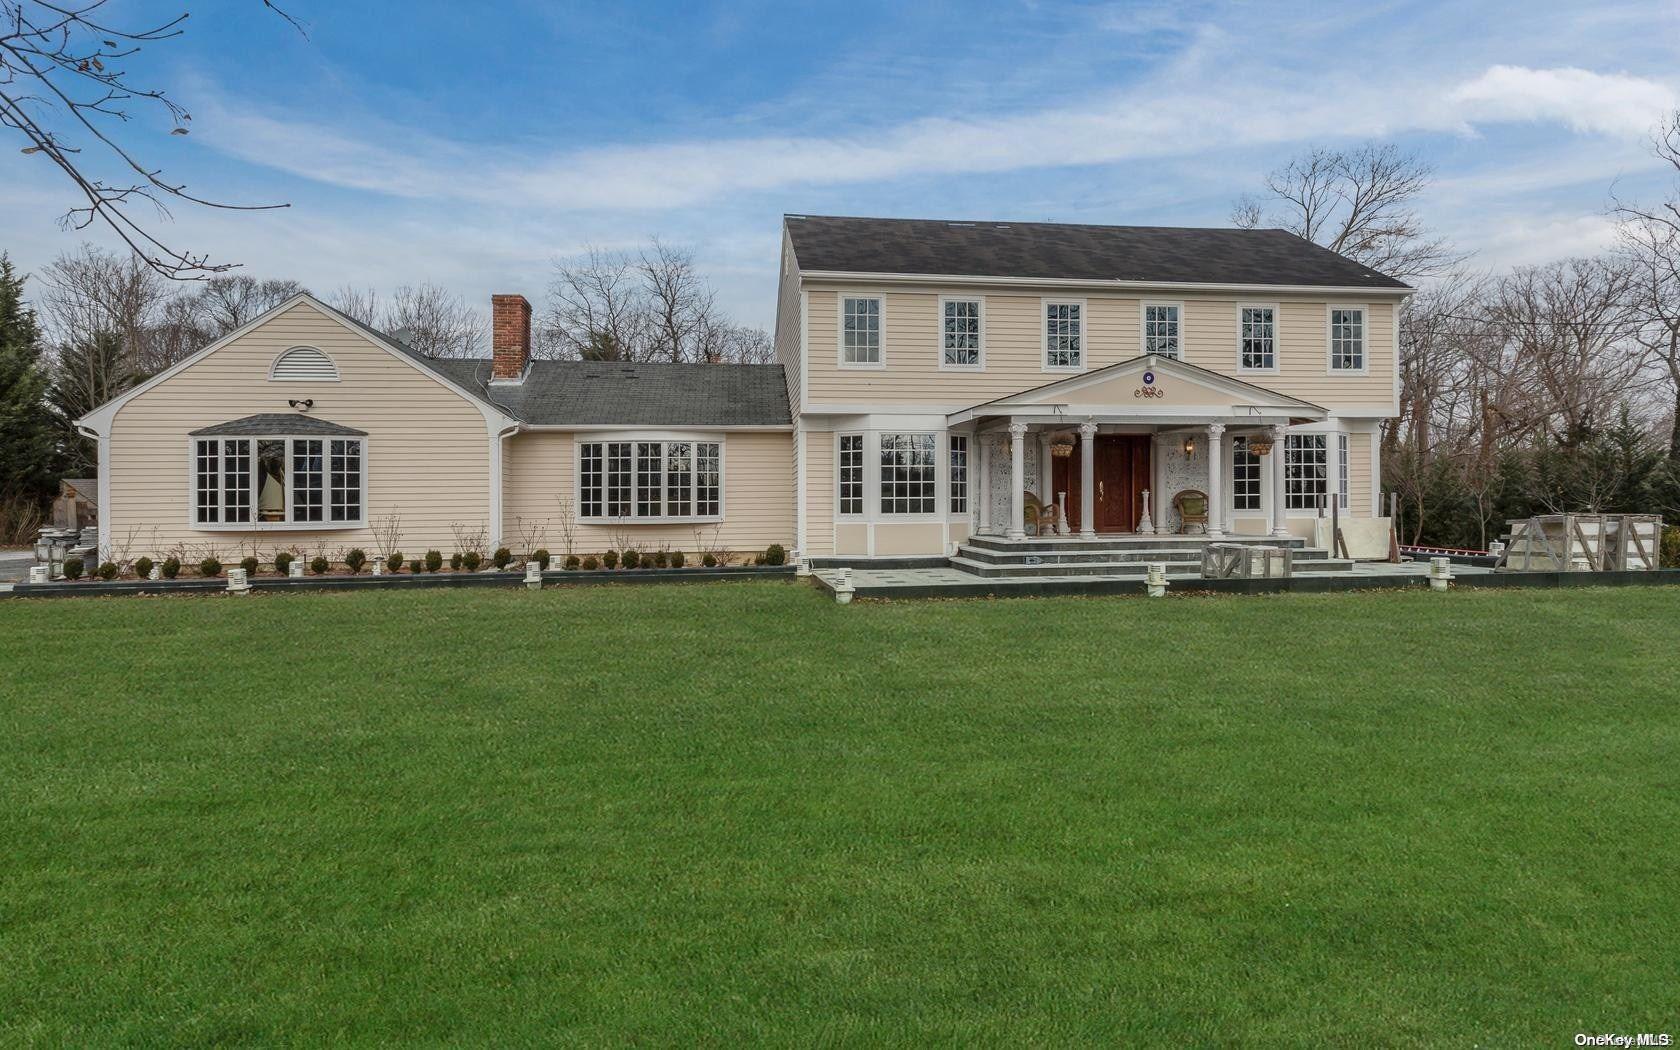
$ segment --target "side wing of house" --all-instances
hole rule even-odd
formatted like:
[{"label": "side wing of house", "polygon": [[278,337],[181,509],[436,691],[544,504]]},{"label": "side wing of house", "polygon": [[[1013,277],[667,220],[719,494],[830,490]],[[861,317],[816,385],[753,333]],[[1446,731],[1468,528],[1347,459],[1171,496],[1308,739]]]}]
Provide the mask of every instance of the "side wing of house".
[{"label": "side wing of house", "polygon": [[101,441],[102,545],[117,555],[214,554],[226,562],[250,554],[266,559],[282,548],[334,556],[354,547],[378,551],[375,525],[395,522],[402,551],[451,550],[454,525],[498,533],[499,432],[508,420],[420,364],[309,299],[301,296],[82,421]]}]

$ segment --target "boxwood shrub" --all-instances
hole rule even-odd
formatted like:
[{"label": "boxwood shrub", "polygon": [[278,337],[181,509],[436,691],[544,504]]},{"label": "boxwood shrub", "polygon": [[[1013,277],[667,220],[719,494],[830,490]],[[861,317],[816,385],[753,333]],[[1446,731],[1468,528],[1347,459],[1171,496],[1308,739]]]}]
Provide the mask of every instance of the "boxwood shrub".
[{"label": "boxwood shrub", "polygon": [[352,574],[359,573],[368,560],[365,551],[359,548],[353,548],[345,553],[344,562]]},{"label": "boxwood shrub", "polygon": [[618,564],[618,556],[616,552],[612,550],[607,550],[601,557],[601,563],[603,567],[609,570],[615,569]]},{"label": "boxwood shrub", "polygon": [[499,570],[504,569],[512,562],[513,558],[512,552],[507,547],[498,547],[494,553],[492,561],[495,568]]},{"label": "boxwood shrub", "polygon": [[223,570],[223,564],[213,556],[202,559],[198,566],[201,577],[210,578],[219,576]]},{"label": "boxwood shrub", "polygon": [[549,550],[540,548],[531,553],[530,560],[538,562],[540,568],[545,571],[550,567],[551,557]]},{"label": "boxwood shrub", "polygon": [[482,557],[477,551],[467,551],[462,556],[462,563],[464,568],[468,571],[477,571],[480,567],[482,563]]},{"label": "boxwood shrub", "polygon": [[581,562],[581,568],[585,571],[595,571],[601,567],[595,556],[591,555],[583,558]]},{"label": "boxwood shrub", "polygon": [[324,575],[329,571],[331,564],[329,559],[322,555],[318,555],[311,560],[309,567],[311,571],[315,576]]},{"label": "boxwood shrub", "polygon": [[568,570],[577,570],[580,565],[580,560],[578,556],[574,555],[567,555],[564,561],[564,567]]},{"label": "boxwood shrub", "polygon": [[163,578],[172,580],[177,578],[182,566],[179,558],[172,556],[168,556],[161,564],[161,574]]},{"label": "boxwood shrub", "polygon": [[62,564],[62,570],[65,577],[72,580],[80,579],[84,572],[84,560],[79,557],[67,557]]},{"label": "boxwood shrub", "polygon": [[255,576],[260,568],[260,560],[253,556],[248,556],[240,561],[240,567],[244,569],[248,577]]},{"label": "boxwood shrub", "polygon": [[443,563],[443,556],[438,550],[428,550],[424,557],[425,571],[434,573],[441,570]]},{"label": "boxwood shrub", "polygon": [[141,579],[149,579],[155,564],[149,557],[143,556],[134,561],[133,569],[137,577]]},{"label": "boxwood shrub", "polygon": [[290,564],[296,559],[296,555],[288,551],[279,551],[274,555],[273,563],[278,574],[283,576],[288,575]]},{"label": "boxwood shrub", "polygon": [[97,576],[102,580],[107,581],[116,579],[120,572],[117,566],[114,562],[107,561],[99,565],[96,571]]},{"label": "boxwood shrub", "polygon": [[391,553],[386,560],[386,567],[388,571],[394,574],[400,572],[403,566],[405,560],[403,554],[399,551]]}]

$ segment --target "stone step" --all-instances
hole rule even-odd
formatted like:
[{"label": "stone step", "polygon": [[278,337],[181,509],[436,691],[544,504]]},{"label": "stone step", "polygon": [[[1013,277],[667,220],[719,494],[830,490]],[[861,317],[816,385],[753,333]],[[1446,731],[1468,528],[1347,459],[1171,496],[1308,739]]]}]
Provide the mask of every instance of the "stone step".
[{"label": "stone step", "polygon": [[[995,564],[962,557],[955,557],[949,560],[952,567],[982,578],[1057,577],[1074,576],[1143,578],[1147,573],[1148,562],[1092,562],[1030,565],[1020,564]],[[1353,564],[1351,560],[1325,558],[1298,566],[1298,571],[1317,573],[1350,571]],[[1200,578],[1199,561],[1193,565],[1187,562],[1167,562],[1167,574],[1171,579]]]},{"label": "stone step", "polygon": [[[1006,551],[964,543],[958,546],[957,556],[991,564],[1066,564],[1135,561],[1163,561],[1201,565],[1202,547],[1153,548],[1147,547],[1034,552]],[[1329,552],[1321,548],[1293,548],[1293,557],[1298,562],[1328,559]]]},{"label": "stone step", "polygon": [[1010,541],[998,536],[972,535],[965,541],[968,545],[994,550],[1017,552],[1108,550],[1131,548],[1159,549],[1180,548],[1199,550],[1210,543],[1232,543],[1250,545],[1285,546],[1299,549],[1307,546],[1307,541],[1299,537],[1278,538],[1255,536],[1229,536],[1214,540],[1201,536],[1162,535],[1146,536],[1103,536],[1088,540],[1075,537],[1031,537],[1022,541]]}]

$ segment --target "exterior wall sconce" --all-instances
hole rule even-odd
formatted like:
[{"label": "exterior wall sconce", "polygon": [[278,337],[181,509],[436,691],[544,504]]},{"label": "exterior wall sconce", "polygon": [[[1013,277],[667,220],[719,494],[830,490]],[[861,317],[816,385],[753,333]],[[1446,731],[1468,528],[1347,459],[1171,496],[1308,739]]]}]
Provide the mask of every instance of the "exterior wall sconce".
[{"label": "exterior wall sconce", "polygon": [[1194,456],[1196,444],[1195,438],[1192,436],[1186,438],[1183,444],[1183,450],[1186,457],[1190,458]]}]

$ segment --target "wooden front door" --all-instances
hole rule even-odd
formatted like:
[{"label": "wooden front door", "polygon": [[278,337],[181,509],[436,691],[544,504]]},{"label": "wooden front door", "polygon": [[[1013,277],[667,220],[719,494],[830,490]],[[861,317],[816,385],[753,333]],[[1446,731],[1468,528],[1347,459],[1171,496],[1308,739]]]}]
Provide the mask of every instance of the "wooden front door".
[{"label": "wooden front door", "polygon": [[[1096,532],[1135,532],[1142,510],[1142,491],[1150,486],[1151,466],[1151,438],[1147,435],[1097,435],[1094,442],[1093,480],[1096,486],[1093,502]],[[1070,526],[1076,531],[1082,528],[1082,443],[1076,443],[1071,456],[1056,461],[1053,482],[1055,490],[1068,492],[1068,511]]]}]

